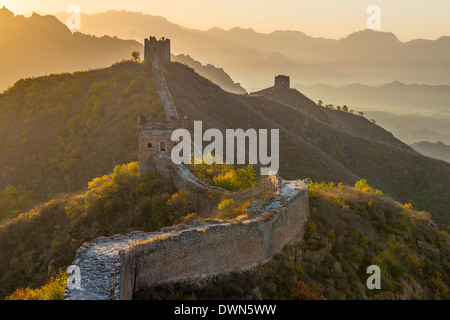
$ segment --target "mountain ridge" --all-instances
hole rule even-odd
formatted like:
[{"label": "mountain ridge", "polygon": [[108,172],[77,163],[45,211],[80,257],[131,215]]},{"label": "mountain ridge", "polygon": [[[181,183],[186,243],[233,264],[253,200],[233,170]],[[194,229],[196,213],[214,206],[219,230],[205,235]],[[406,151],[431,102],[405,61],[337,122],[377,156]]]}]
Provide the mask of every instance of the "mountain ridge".
[{"label": "mountain ridge", "polygon": [[[200,76],[192,69],[179,63],[171,62],[164,65],[164,75],[179,115],[189,119],[202,120],[204,129],[210,127],[224,130],[229,128],[280,129],[280,175],[287,179],[310,178],[315,180],[332,181],[352,184],[365,177],[373,186],[406,202],[411,202],[422,210],[429,210],[437,221],[446,227],[448,216],[446,202],[450,184],[445,178],[449,176],[450,166],[422,156],[397,139],[390,133],[361,116],[320,107],[302,94],[294,90],[284,94],[275,90],[272,95],[238,95],[223,91],[219,86]],[[136,117],[140,114],[145,114],[149,105],[156,113],[162,110],[148,64],[129,61],[92,72],[39,78],[20,82],[0,97],[0,108],[7,111],[0,114],[0,136],[3,156],[0,162],[3,177],[0,190],[11,184],[19,188],[21,183],[27,182],[26,188],[40,192],[42,198],[50,193],[67,192],[75,190],[95,176],[105,174],[107,163],[119,164],[136,160]],[[34,150],[33,157],[24,162],[20,156],[25,145]],[[439,194],[442,202],[428,203],[427,191]],[[18,119],[33,117],[33,126],[24,127]],[[30,99],[25,93],[41,86],[46,86]],[[48,178],[51,171],[52,184],[43,188],[41,179]],[[57,149],[55,156],[43,161],[38,161],[43,154],[51,154]],[[107,142],[115,135],[118,144],[116,149]],[[39,174],[33,174],[33,179],[27,178],[31,167],[35,167]],[[81,79],[87,83],[78,89],[72,88]],[[62,118],[67,125],[63,126],[54,122]],[[54,132],[48,130],[53,126],[61,128]],[[108,126],[114,122],[114,131]],[[427,175],[422,171],[428,168]],[[73,101],[67,100],[73,95]]]},{"label": "mountain ridge", "polygon": [[[201,61],[208,61],[214,65],[222,66],[232,74],[234,79],[249,91],[256,91],[269,85],[263,80],[277,73],[289,73],[296,82],[303,83],[328,82],[334,85],[342,85],[357,81],[370,84],[380,84],[396,79],[405,82],[423,82],[431,84],[443,83],[450,85],[447,75],[448,68],[446,52],[450,49],[450,42],[447,35],[434,40],[401,42],[393,33],[369,30],[360,30],[338,39],[329,39],[321,37],[311,37],[299,31],[283,31],[279,30],[269,33],[262,33],[252,30],[237,27],[227,30],[219,28],[211,28],[207,30],[199,30],[187,28],[175,23],[146,14],[127,12],[108,11],[100,14],[82,15],[82,32],[99,35],[116,35],[120,37],[132,28],[142,35],[147,36],[148,30],[152,30],[152,35],[159,37],[164,36],[173,40],[173,53],[190,55]],[[266,66],[266,58],[274,52],[278,52],[292,62],[288,65]],[[63,22],[67,17],[67,13],[59,13],[55,15]],[[112,24],[113,18],[120,23]]]},{"label": "mountain ridge", "polygon": [[73,33],[55,17],[50,15],[42,16],[36,13],[28,18],[20,15],[16,16],[4,7],[0,14],[0,28],[5,31],[0,34],[0,46],[9,49],[0,51],[0,68],[3,72],[0,84],[1,89],[11,86],[14,82],[26,77],[47,75],[53,73],[70,72],[108,66],[125,58],[129,58],[132,51],[142,51],[142,45],[132,40],[122,40],[108,36],[96,37],[82,34],[78,32]]},{"label": "mountain ridge", "polygon": [[[9,183],[14,179],[20,183],[32,183],[41,191],[61,195],[20,217],[0,226],[0,248],[4,255],[15,259],[0,259],[1,275],[6,284],[0,292],[3,296],[19,286],[36,286],[42,283],[52,271],[71,263],[75,250],[83,243],[99,236],[107,236],[139,227],[151,230],[172,223],[174,219],[163,204],[171,199],[177,208],[180,195],[173,195],[171,189],[153,176],[143,177],[138,174],[136,163],[116,168],[113,175],[105,176],[113,165],[135,160],[137,147],[136,115],[163,112],[150,66],[146,63],[125,61],[103,69],[22,80],[0,96],[0,141],[2,184]],[[330,196],[329,191],[316,193],[311,208],[316,226],[308,223],[305,241],[309,253],[301,267],[294,269],[288,257],[281,260],[299,275],[287,280],[301,280],[304,266],[312,285],[323,280],[322,271],[310,267],[320,261],[327,265],[337,260],[347,271],[348,263],[354,267],[344,278],[355,283],[360,263],[366,267],[370,257],[398,271],[390,280],[389,291],[399,287],[399,274],[411,268],[403,249],[406,242],[414,248],[420,244],[411,261],[426,261],[427,270],[438,270],[424,278],[439,284],[449,282],[444,264],[431,264],[433,259],[445,256],[444,233],[440,234],[424,213],[413,212],[408,204],[391,206],[389,197],[397,196],[402,203],[412,201],[415,209],[430,210],[433,219],[441,229],[448,226],[450,164],[424,157],[364,117],[319,106],[297,90],[280,90],[268,88],[261,92],[245,95],[229,93],[183,64],[170,62],[163,64],[164,75],[179,114],[191,120],[203,120],[203,128],[280,129],[280,175],[285,178],[335,181],[330,185],[310,183],[320,189],[332,189],[331,193],[344,191],[364,177],[372,186],[382,190],[388,197],[379,202],[380,195],[360,191],[356,196],[353,191],[347,196]],[[85,195],[64,195],[69,192],[78,192],[93,178]],[[324,282],[325,294],[335,297],[334,286]],[[373,227],[377,229],[376,246],[368,245]],[[275,268],[272,274],[278,274],[279,257],[268,268]],[[268,297],[288,297],[284,292],[269,293]],[[404,210],[419,217],[417,222],[403,214]],[[346,297],[362,297],[362,293],[346,292]],[[398,257],[400,267],[390,259],[391,255]],[[445,297],[445,293],[436,289],[438,297]],[[419,295],[424,298],[431,296],[432,291]],[[317,253],[323,247],[328,248],[324,254]],[[441,248],[437,252],[433,246],[439,243]],[[183,207],[183,211],[190,212],[190,208]]]}]

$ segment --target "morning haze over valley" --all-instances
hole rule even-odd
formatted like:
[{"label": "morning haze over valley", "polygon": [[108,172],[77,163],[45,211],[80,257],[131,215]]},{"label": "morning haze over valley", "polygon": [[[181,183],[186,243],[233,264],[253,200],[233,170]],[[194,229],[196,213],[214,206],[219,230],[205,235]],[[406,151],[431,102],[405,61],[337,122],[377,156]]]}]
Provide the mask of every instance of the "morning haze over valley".
[{"label": "morning haze over valley", "polygon": [[[0,1],[0,265],[0,299],[13,300],[349,300],[449,300],[450,277],[450,41],[449,2],[437,0],[428,3],[417,1],[266,1],[135,1],[131,4],[115,1],[5,1]],[[176,305],[171,315],[216,312]],[[236,311],[223,307],[224,314]]]}]

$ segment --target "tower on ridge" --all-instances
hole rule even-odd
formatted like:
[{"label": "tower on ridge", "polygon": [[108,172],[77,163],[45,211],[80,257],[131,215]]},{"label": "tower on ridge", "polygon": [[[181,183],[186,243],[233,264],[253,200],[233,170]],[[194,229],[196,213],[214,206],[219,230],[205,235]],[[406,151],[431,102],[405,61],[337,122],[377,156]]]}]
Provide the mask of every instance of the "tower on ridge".
[{"label": "tower on ridge", "polygon": [[172,132],[177,129],[188,129],[188,122],[187,118],[180,120],[170,120],[162,121],[153,115],[151,114],[148,116],[139,116],[138,121],[138,127],[139,133],[138,138],[139,150],[138,154],[139,172],[144,173],[150,171],[155,171],[155,167],[154,158],[159,155],[165,155],[170,157],[173,147],[178,143],[171,141]]},{"label": "tower on ridge", "polygon": [[274,86],[276,88],[284,88],[289,89],[290,87],[290,80],[289,76],[281,75],[279,75],[275,77]]},{"label": "tower on ridge", "polygon": [[156,37],[151,36],[145,40],[144,60],[151,62],[151,55],[156,54],[159,58],[161,62],[166,62],[171,60],[170,39],[165,38],[163,37],[159,40],[156,39]]}]

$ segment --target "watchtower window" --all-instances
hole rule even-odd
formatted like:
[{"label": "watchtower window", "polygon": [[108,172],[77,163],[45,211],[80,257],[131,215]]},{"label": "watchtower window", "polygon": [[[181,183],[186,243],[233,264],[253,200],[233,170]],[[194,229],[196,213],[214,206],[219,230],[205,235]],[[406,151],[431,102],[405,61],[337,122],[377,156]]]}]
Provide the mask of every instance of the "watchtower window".
[{"label": "watchtower window", "polygon": [[152,148],[152,143],[150,141],[148,144],[148,148]]},{"label": "watchtower window", "polygon": [[160,144],[160,152],[165,152],[166,150],[166,145],[164,141],[161,141]]}]

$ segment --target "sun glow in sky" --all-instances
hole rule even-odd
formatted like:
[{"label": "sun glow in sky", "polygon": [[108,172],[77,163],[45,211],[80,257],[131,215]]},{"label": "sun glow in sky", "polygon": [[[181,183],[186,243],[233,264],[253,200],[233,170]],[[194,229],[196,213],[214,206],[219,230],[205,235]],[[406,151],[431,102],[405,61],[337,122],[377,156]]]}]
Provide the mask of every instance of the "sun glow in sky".
[{"label": "sun glow in sky", "polygon": [[366,29],[366,22],[369,16],[366,12],[369,5],[378,5],[381,10],[381,31],[392,32],[402,41],[407,41],[418,38],[431,39],[436,39],[444,35],[450,35],[450,0],[444,0],[334,0],[180,0],[142,0],[136,1],[108,0],[0,0],[0,7],[5,6],[16,14],[23,14],[33,11],[39,11],[51,14],[65,10],[71,5],[78,5],[84,13],[104,12],[108,10],[116,10],[139,11],[147,14],[164,16],[170,21],[191,28],[205,30],[214,27],[229,29],[234,27],[251,28],[259,32],[269,33],[276,30],[298,30],[315,37],[340,38],[359,30]]}]

